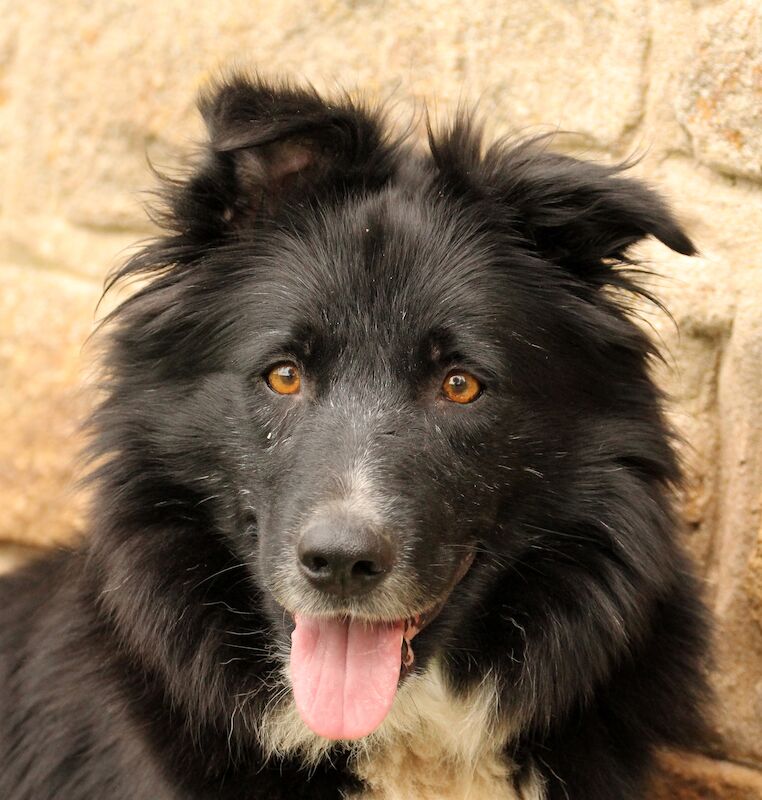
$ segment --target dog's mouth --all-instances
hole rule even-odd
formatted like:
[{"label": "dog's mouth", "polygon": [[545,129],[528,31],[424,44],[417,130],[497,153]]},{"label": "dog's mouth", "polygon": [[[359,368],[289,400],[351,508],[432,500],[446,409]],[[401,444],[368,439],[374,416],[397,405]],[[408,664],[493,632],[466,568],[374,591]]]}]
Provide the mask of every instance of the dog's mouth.
[{"label": "dog's mouth", "polygon": [[473,554],[469,554],[459,565],[447,589],[432,606],[403,620],[375,622],[346,616],[329,618],[309,617],[295,612],[290,661],[291,682],[297,709],[305,724],[314,732],[323,737],[342,740],[362,738],[373,732],[383,721],[391,708],[400,680],[412,669],[415,658],[412,642],[414,638],[438,616],[454,588],[466,574],[473,561]]}]

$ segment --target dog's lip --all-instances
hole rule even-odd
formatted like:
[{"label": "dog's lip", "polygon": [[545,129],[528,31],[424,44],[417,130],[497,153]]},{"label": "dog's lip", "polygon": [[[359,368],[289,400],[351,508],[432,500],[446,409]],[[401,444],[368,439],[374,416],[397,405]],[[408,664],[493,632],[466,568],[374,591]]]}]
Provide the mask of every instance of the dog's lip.
[{"label": "dog's lip", "polygon": [[405,620],[405,628],[403,633],[402,658],[403,673],[409,672],[413,665],[415,657],[412,647],[412,640],[437,617],[445,605],[455,587],[466,575],[474,561],[474,552],[469,552],[460,562],[446,590],[435,603],[426,610],[410,617]]},{"label": "dog's lip", "polygon": [[[402,672],[403,676],[411,670],[415,658],[411,643],[414,638],[436,619],[446,604],[455,587],[463,580],[473,563],[475,555],[473,551],[469,551],[459,562],[445,590],[434,603],[422,610],[414,613],[403,620],[375,619],[368,618],[366,621],[371,624],[376,623],[404,622],[404,626],[402,646]],[[289,617],[292,624],[295,624],[295,611],[284,607],[284,610]],[[344,618],[350,615],[337,614],[336,618]]]},{"label": "dog's lip", "polygon": [[[391,619],[384,617],[368,617],[343,612],[321,615],[327,618],[343,619],[352,618],[363,620],[370,624],[379,624],[405,622],[406,626],[406,632],[415,630],[408,638],[412,638],[430,623],[438,615],[449,598],[454,588],[465,576],[473,563],[475,556],[474,552],[469,552],[461,559],[445,589],[434,602],[420,610],[412,612],[408,617]],[[279,604],[290,620],[294,621],[295,615],[300,613],[300,609],[293,609],[279,602]]]}]

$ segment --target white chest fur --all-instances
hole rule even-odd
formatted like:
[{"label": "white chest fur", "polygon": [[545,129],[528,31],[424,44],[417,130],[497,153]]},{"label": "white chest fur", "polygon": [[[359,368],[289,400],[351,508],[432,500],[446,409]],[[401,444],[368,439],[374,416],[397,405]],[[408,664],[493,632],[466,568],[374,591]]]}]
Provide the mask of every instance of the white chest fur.
[{"label": "white chest fur", "polygon": [[[400,688],[389,716],[374,734],[354,744],[353,767],[369,788],[360,795],[354,794],[347,800],[542,800],[544,795],[540,781],[532,777],[522,785],[520,793],[513,789],[512,773],[515,767],[502,754],[510,732],[498,723],[494,710],[496,693],[493,681],[487,681],[467,697],[456,696],[447,689],[437,665],[433,664],[424,674],[412,676]],[[300,752],[308,762],[314,762],[330,747],[330,743],[312,734],[301,721],[291,700],[267,716],[260,732],[264,744],[273,753]]]}]

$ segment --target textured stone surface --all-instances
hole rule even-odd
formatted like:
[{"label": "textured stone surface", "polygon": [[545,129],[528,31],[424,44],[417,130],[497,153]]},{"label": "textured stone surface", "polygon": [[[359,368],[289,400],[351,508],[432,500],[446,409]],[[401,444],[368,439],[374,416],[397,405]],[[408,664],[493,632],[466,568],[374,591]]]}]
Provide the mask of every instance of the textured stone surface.
[{"label": "textured stone surface", "polygon": [[756,770],[726,762],[713,760],[684,753],[669,753],[661,759],[661,773],[648,796],[649,800],[762,800],[762,775]]},{"label": "textured stone surface", "polygon": [[[390,97],[403,121],[428,98],[434,118],[445,118],[461,100],[479,100],[482,115],[496,134],[533,126],[577,130],[587,156],[616,160],[635,150],[646,155],[634,172],[661,188],[671,199],[702,252],[699,259],[685,259],[652,242],[641,254],[663,277],[653,285],[678,323],[644,308],[644,317],[669,354],[657,375],[672,397],[669,416],[687,441],[682,450],[688,476],[682,499],[686,542],[697,560],[718,625],[716,755],[762,768],[762,225],[762,11],[757,0],[522,0],[505,4],[335,0],[190,4],[175,0],[87,4],[47,0],[25,5],[0,0],[0,379],[0,541],[47,543],[75,537],[83,525],[84,497],[72,491],[78,422],[89,402],[81,392],[88,362],[79,350],[91,328],[100,281],[133,242],[153,232],[142,212],[143,191],[152,187],[146,154],[160,167],[178,167],[202,131],[193,109],[195,92],[222,68],[236,62],[312,80],[318,87],[360,87],[374,98]],[[659,798],[752,798],[754,772],[727,763],[680,756],[668,761]],[[0,549],[0,570],[23,556],[23,549]]]},{"label": "textured stone surface", "polygon": [[0,540],[34,543],[46,543],[73,536],[81,528],[82,494],[73,491],[76,452],[79,445],[78,428],[86,402],[80,387],[83,381],[82,347],[92,327],[93,311],[98,295],[97,288],[80,280],[18,267],[4,266],[0,268],[0,400],[0,471],[3,477],[0,487]]},{"label": "textured stone surface", "polygon": [[760,130],[762,126],[762,9],[757,0],[730,0],[704,12],[699,19],[699,31],[677,100],[678,117],[689,133],[695,153],[701,161],[731,173],[756,177],[762,177],[762,150],[760,146]]},{"label": "textured stone surface", "polygon": [[722,703],[718,726],[729,752],[739,759],[762,762],[762,738],[759,731],[762,718],[762,625],[754,612],[762,599],[759,590],[759,574],[751,571],[758,561],[762,542],[760,535],[760,509],[762,505],[762,315],[759,308],[762,295],[762,270],[743,276],[733,328],[722,362],[718,395],[720,433],[718,503],[717,525],[713,542],[713,558],[706,575],[716,588],[715,611],[723,634],[718,637],[716,682]]},{"label": "textured stone surface", "polygon": [[44,551],[40,549],[4,543],[0,545],[0,574],[10,571],[20,566],[34,558],[41,555]]}]

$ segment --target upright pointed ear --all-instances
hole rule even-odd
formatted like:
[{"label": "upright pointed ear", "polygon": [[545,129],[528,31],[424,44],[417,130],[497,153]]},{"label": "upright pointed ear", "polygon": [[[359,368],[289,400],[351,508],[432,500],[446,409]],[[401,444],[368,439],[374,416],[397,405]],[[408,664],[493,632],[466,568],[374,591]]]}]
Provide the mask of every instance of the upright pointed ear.
[{"label": "upright pointed ear", "polygon": [[563,267],[580,277],[606,283],[605,273],[611,264],[626,261],[629,247],[651,235],[673,250],[686,255],[696,254],[695,247],[660,196],[639,181],[621,177],[624,166],[606,166],[548,152],[544,138],[525,141],[513,146],[498,143],[482,155],[480,130],[467,118],[462,118],[442,138],[431,137],[432,152],[441,172],[453,185],[499,204],[504,222],[545,259]]},{"label": "upright pointed ear", "polygon": [[345,98],[339,103],[324,101],[314,90],[272,84],[238,75],[227,79],[202,95],[198,103],[209,134],[205,157],[197,170],[188,180],[175,183],[169,193],[169,226],[196,241],[213,239],[233,229],[251,225],[291,203],[303,202],[320,192],[340,196],[347,191],[375,188],[389,179],[395,168],[398,144],[388,137],[379,116]]}]

